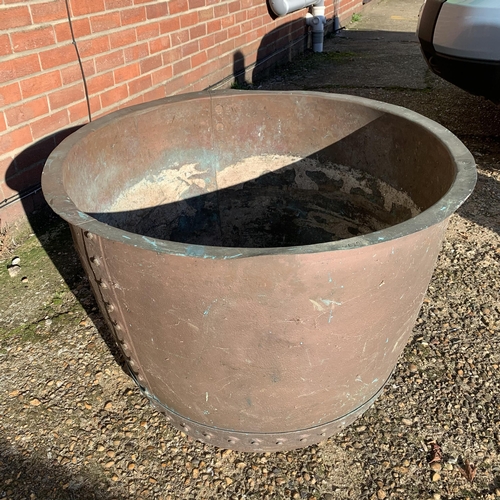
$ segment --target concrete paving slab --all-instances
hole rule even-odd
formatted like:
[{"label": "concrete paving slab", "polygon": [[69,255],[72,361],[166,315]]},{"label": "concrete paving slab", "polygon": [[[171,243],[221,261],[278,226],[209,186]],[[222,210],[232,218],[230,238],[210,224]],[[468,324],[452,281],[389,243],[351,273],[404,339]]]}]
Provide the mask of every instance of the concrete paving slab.
[{"label": "concrete paving slab", "polygon": [[359,21],[353,22],[344,30],[326,41],[324,49],[328,55],[322,68],[321,80],[322,86],[331,88],[351,86],[362,87],[385,87],[423,89],[428,87],[429,70],[421,55],[417,38],[415,33],[422,0],[380,0],[368,4]]}]

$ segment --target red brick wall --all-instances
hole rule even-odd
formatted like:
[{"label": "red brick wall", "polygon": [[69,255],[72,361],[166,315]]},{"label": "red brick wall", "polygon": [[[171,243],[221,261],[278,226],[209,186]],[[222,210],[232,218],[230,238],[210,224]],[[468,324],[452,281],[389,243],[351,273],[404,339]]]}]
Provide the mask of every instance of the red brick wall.
[{"label": "red brick wall", "polygon": [[[274,64],[273,52],[281,59],[290,57],[292,44],[302,50],[307,30],[304,20],[306,9],[275,20],[270,15],[264,0],[67,0],[0,0],[0,225],[10,222],[27,212],[42,200],[41,193],[30,194],[39,185],[41,169],[48,154],[74,127],[88,122],[90,114],[95,118],[126,106],[183,92],[202,90],[215,85],[228,86],[233,82],[234,67],[243,70],[263,60]],[[344,21],[361,8],[362,0],[326,0],[326,17],[332,20],[335,8]],[[89,98],[87,103],[85,83]]]}]

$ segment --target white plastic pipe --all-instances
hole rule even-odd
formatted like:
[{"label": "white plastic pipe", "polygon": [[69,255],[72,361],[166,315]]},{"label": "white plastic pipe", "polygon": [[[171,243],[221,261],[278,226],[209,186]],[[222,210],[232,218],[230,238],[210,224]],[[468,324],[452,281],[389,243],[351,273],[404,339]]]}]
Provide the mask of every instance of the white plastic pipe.
[{"label": "white plastic pipe", "polygon": [[324,27],[326,23],[324,0],[270,0],[270,7],[277,16],[282,16],[310,6],[312,6],[312,13],[308,13],[306,16],[306,23],[311,27],[313,51],[316,52],[323,52]]},{"label": "white plastic pipe", "polygon": [[270,0],[270,6],[274,13],[278,16],[283,16],[314,4],[319,0]]},{"label": "white plastic pipe", "polygon": [[324,33],[324,29],[326,22],[324,0],[318,0],[320,1],[312,6],[312,13],[306,15],[306,23],[311,26],[312,38],[312,42],[313,52],[323,52]]}]

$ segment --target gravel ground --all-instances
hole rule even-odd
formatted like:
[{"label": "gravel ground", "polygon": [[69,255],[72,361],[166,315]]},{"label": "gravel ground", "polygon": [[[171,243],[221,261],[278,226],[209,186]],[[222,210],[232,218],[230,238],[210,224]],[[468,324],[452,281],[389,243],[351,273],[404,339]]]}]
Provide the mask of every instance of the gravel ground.
[{"label": "gravel ground", "polygon": [[[414,331],[393,376],[375,405],[351,426],[322,444],[286,453],[246,454],[206,446],[171,428],[141,394],[123,369],[71,247],[67,227],[45,211],[24,226],[0,235],[0,415],[0,498],[25,499],[292,499],[492,499],[500,497],[500,108],[427,75],[425,88],[395,88],[361,85],[335,86],[335,91],[375,98],[412,108],[446,125],[464,141],[478,161],[478,186],[469,201],[452,217],[440,257]],[[301,58],[260,87],[272,89],[298,88],[333,91],[319,76],[338,59],[337,54],[351,51],[349,37],[328,40],[325,54]]]}]

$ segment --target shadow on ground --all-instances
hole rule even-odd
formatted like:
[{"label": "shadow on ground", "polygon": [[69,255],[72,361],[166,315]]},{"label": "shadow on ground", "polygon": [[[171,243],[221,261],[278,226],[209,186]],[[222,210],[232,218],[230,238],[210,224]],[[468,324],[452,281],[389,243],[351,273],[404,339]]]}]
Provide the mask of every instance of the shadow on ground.
[{"label": "shadow on ground", "polygon": [[[14,159],[6,173],[7,185],[20,193],[22,203],[30,226],[33,232],[69,289],[74,295],[84,310],[87,316],[94,324],[119,365],[124,367],[124,361],[108,327],[103,320],[91,291],[89,283],[74,247],[69,225],[50,209],[43,197],[40,189],[42,168],[46,160],[55,147],[65,138],[81,127],[77,126],[62,130],[43,139],[27,148]],[[34,196],[23,196],[23,191],[27,177],[16,175],[20,168],[25,164],[33,165],[28,175],[32,186],[25,191],[38,190]],[[35,203],[36,209],[32,209]]]},{"label": "shadow on ground", "polygon": [[80,474],[75,474],[62,465],[47,458],[42,458],[32,450],[15,446],[0,437],[0,498],[31,498],[51,500],[119,500],[126,497],[108,493],[108,483],[106,479],[100,478],[88,471],[82,470]]}]

